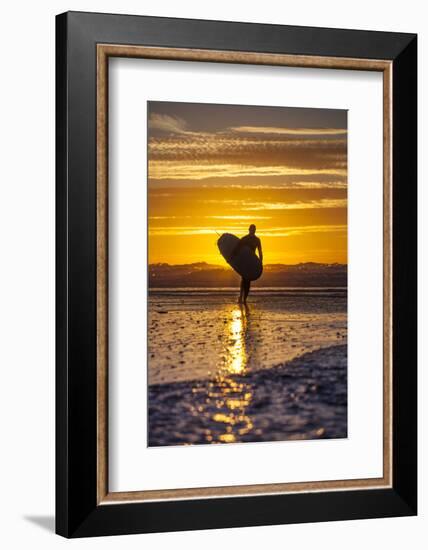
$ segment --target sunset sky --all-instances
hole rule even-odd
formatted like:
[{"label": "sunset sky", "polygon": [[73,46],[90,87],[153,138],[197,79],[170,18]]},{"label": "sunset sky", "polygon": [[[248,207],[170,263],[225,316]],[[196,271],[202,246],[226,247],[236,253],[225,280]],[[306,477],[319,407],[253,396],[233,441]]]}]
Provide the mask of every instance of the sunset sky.
[{"label": "sunset sky", "polygon": [[336,262],[347,263],[347,111],[335,110],[158,102],[148,102],[148,185],[149,263],[164,262],[174,264],[201,262],[226,265],[216,247],[217,233],[230,232],[240,237],[247,233],[249,224],[255,223],[262,242],[265,263]]}]

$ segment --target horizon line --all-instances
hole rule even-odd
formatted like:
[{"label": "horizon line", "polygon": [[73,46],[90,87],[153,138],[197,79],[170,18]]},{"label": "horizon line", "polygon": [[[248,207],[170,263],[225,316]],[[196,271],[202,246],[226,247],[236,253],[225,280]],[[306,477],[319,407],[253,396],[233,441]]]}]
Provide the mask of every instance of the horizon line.
[{"label": "horizon line", "polygon": [[[209,265],[227,268],[227,267],[231,267],[228,264],[224,265],[224,263],[219,263],[203,261],[194,261],[196,262],[178,263],[160,262],[156,262],[148,263],[148,266],[157,266],[161,265],[176,266],[207,265]],[[321,262],[309,260],[294,263],[272,262],[262,264],[265,266],[276,266],[280,265],[287,266],[293,265],[293,266],[309,264],[322,265],[335,265],[348,266],[348,262]]]}]

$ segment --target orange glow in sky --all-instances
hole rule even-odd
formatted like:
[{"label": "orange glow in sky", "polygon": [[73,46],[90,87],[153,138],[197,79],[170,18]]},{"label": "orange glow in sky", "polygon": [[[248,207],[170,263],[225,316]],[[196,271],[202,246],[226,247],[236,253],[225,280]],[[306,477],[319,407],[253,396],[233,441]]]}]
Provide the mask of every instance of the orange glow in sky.
[{"label": "orange glow in sky", "polygon": [[251,222],[257,225],[257,235],[261,238],[265,263],[293,264],[303,262],[347,263],[347,111],[336,110],[149,102],[148,177],[149,263],[181,264],[198,262],[225,265],[216,245],[217,233],[230,232],[240,237],[246,233]]}]

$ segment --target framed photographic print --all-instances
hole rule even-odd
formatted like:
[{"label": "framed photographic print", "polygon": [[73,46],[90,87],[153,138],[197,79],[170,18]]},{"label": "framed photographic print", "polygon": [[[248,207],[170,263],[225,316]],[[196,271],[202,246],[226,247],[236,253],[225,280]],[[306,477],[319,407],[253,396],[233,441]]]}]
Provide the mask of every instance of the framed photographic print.
[{"label": "framed photographic print", "polygon": [[57,16],[57,533],[70,537],[416,515],[416,35],[408,34],[69,12]]}]

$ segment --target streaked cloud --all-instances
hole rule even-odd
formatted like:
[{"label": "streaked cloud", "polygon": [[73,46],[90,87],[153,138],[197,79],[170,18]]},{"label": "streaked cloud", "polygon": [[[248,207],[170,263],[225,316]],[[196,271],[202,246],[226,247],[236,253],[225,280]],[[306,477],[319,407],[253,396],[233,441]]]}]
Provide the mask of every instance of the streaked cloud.
[{"label": "streaked cloud", "polygon": [[316,137],[305,133],[309,129],[302,129],[302,134],[295,128],[295,134],[282,135],[279,127],[277,135],[262,135],[258,137],[234,135],[233,133],[209,134],[187,130],[185,122],[169,116],[156,115],[155,127],[171,130],[175,128],[180,134],[152,137],[149,141],[149,176],[151,181],[172,180],[195,180],[245,176],[296,176],[313,175],[313,182],[319,175],[326,174],[340,176],[346,175],[347,163],[347,144],[346,135],[328,134],[328,129],[323,129],[327,134]]},{"label": "streaked cloud", "polygon": [[193,217],[191,216],[186,215],[184,216],[149,216],[149,220],[160,220],[179,219],[189,219]]},{"label": "streaked cloud", "polygon": [[235,176],[233,179],[227,177],[206,177],[201,180],[197,179],[187,179],[189,180],[163,178],[162,180],[149,178],[149,190],[157,195],[161,192],[166,190],[198,188],[202,190],[207,189],[223,189],[264,190],[326,190],[330,189],[337,190],[347,190],[347,177],[346,173],[333,175],[329,174],[311,174],[265,175],[261,178],[256,175]]},{"label": "streaked cloud", "polygon": [[253,210],[257,211],[262,210],[299,210],[308,209],[331,208],[347,208],[347,198],[339,199],[322,198],[324,199],[321,199],[290,202],[260,202],[246,203],[242,205],[242,210]]},{"label": "streaked cloud", "polygon": [[284,183],[280,185],[259,185],[255,184],[251,185],[236,185],[232,184],[231,187],[234,188],[249,189],[247,188],[263,190],[261,189],[270,190],[284,190],[299,189],[304,190],[327,189],[347,189],[347,181],[311,181],[303,182],[295,181],[297,182],[290,181]]},{"label": "streaked cloud", "polygon": [[243,215],[215,215],[211,216],[206,216],[204,217],[208,219],[227,220],[265,220],[272,219],[271,216],[263,216]]},{"label": "streaked cloud", "polygon": [[[245,211],[253,211],[274,210],[278,211],[285,210],[301,210],[312,209],[335,208],[347,208],[347,198],[321,198],[321,199],[290,201],[285,202],[281,201],[251,201],[235,199],[205,199],[203,202],[220,205],[226,205],[229,207],[235,207]],[[248,219],[255,219],[255,216],[248,216]]]},{"label": "streaked cloud", "polygon": [[[208,235],[216,236],[217,231],[224,233],[232,233],[241,232],[245,230],[241,225],[229,225],[216,230],[211,227],[177,226],[149,227],[149,236],[185,236]],[[266,228],[261,229],[256,233],[261,237],[286,237],[306,234],[309,233],[342,233],[347,231],[347,225],[342,224],[338,225],[318,225],[296,226],[290,226]]]},{"label": "streaked cloud", "polygon": [[339,225],[324,225],[302,226],[287,227],[277,228],[272,228],[260,231],[259,233],[261,236],[278,237],[286,237],[306,234],[309,233],[347,233],[347,225],[343,224]]},{"label": "streaked cloud", "polygon": [[260,160],[271,162],[273,158],[278,161],[282,160],[282,155],[287,152],[293,152],[293,155],[300,155],[302,150],[314,153],[321,150],[328,154],[343,154],[346,150],[346,137],[341,137],[337,139],[326,139],[322,137],[309,139],[298,135],[286,138],[264,136],[260,137],[246,137],[230,135],[213,135],[190,132],[183,130],[180,136],[151,137],[149,141],[149,152],[151,160],[173,160],[213,161],[221,159],[238,162],[251,156],[260,155]]},{"label": "streaked cloud", "polygon": [[152,113],[149,118],[149,129],[156,130],[160,130],[166,132],[177,134],[186,133],[186,128],[187,124],[185,120],[179,117],[172,116],[164,114],[156,113]]},{"label": "streaked cloud", "polygon": [[278,135],[317,136],[343,135],[347,135],[347,129],[331,128],[292,128],[253,126],[239,126],[237,127],[231,127],[230,131],[238,133],[263,134]]},{"label": "streaked cloud", "polygon": [[[149,163],[149,174],[151,180],[161,180],[166,179],[175,180],[202,180],[207,178],[226,177],[259,176],[257,177],[291,175],[295,176],[310,175],[315,176],[323,174],[334,176],[345,176],[347,172],[346,167],[342,167],[340,162],[332,162],[333,166],[328,168],[309,168],[289,166],[285,164],[270,165],[262,164],[254,165],[248,164],[196,162],[168,161],[159,161],[151,160]],[[333,165],[337,163],[337,167]]]}]

